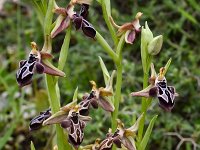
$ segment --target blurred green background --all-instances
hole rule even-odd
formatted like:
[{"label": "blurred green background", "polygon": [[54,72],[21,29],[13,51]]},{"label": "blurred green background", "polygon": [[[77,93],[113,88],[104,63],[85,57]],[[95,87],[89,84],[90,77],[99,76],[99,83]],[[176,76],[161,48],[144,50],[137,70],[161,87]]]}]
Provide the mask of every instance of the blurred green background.
[{"label": "blurred green background", "polygon": [[[164,38],[163,47],[159,55],[156,56],[153,61],[157,70],[164,65],[171,56],[172,62],[166,77],[169,85],[175,86],[179,96],[176,100],[176,104],[172,112],[164,112],[158,105],[157,99],[154,100],[148,112],[146,122],[146,126],[155,113],[159,115],[153,130],[147,149],[155,150],[171,150],[176,148],[180,140],[175,136],[165,135],[169,132],[174,132],[191,139],[198,144],[200,144],[200,41],[200,5],[198,0],[187,0],[177,1],[171,0],[159,1],[153,0],[149,1],[145,0],[111,0],[113,18],[119,24],[131,21],[138,11],[144,12],[141,21],[142,26],[146,20],[155,35],[163,34]],[[37,15],[31,1],[14,1],[8,0],[3,4],[3,0],[1,0],[0,5],[0,149],[11,150],[18,149],[23,150],[30,149],[29,145],[31,140],[33,141],[37,150],[49,149],[53,137],[55,132],[50,129],[52,127],[47,127],[35,132],[29,132],[29,121],[41,111],[48,108],[48,98],[43,75],[35,75],[33,84],[22,89],[19,88],[15,80],[15,76],[19,61],[26,58],[30,50],[30,42],[35,41],[41,49],[43,42],[43,33],[41,25],[38,20]],[[110,72],[115,68],[112,61],[102,48],[96,41],[83,37],[82,32],[76,32],[73,30],[67,62],[64,70],[67,74],[67,78],[61,78],[59,83],[61,95],[61,104],[64,105],[71,101],[74,90],[78,85],[80,98],[84,93],[89,92],[91,88],[89,82],[91,80],[95,80],[99,86],[104,86],[103,77],[97,56],[101,56]],[[128,95],[133,91],[137,91],[142,89],[142,83],[143,75],[140,54],[140,35],[133,45],[126,45],[123,51],[123,82],[122,89],[123,97],[120,106],[119,118],[124,122],[127,127],[131,126],[134,117],[140,114],[141,98],[133,98]],[[104,138],[110,126],[110,115],[101,109],[91,110],[92,121],[88,123],[85,133],[85,138],[82,145],[93,143],[96,138]],[[112,41],[102,16],[101,8],[95,0],[90,9],[89,20],[93,25],[106,39],[112,47]],[[57,62],[60,48],[64,37],[64,33],[58,35],[53,41],[53,45],[54,65]],[[191,142],[184,142],[180,149],[190,150],[194,148]],[[67,1],[57,0],[60,6],[66,6]]]}]

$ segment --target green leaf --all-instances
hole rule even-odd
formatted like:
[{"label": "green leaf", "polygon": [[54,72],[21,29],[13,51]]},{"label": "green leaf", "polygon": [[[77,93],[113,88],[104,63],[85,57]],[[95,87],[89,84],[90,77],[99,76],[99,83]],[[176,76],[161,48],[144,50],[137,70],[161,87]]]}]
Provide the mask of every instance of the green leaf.
[{"label": "green leaf", "polygon": [[76,100],[77,100],[78,94],[78,86],[75,90],[73,97],[73,101]]},{"label": "green leaf", "polygon": [[155,115],[150,122],[150,123],[142,140],[139,146],[138,150],[145,150],[146,147],[150,137],[153,127],[158,115]]},{"label": "green leaf", "polygon": [[35,148],[33,142],[31,140],[31,150],[35,150]]},{"label": "green leaf", "polygon": [[11,126],[7,129],[5,134],[0,138],[0,149],[2,149],[7,142],[11,136],[15,128],[16,128],[17,122],[13,122]]},{"label": "green leaf", "polygon": [[195,1],[197,0],[187,0],[190,5],[195,9],[198,11],[200,11],[200,9],[199,4]]},{"label": "green leaf", "polygon": [[198,21],[195,19],[197,18],[195,18],[190,14],[188,12],[181,8],[178,8],[178,11],[187,19],[191,22],[196,25],[198,24]]},{"label": "green leaf", "polygon": [[166,64],[164,68],[165,68],[164,73],[163,71],[163,75],[165,75],[171,63],[172,59],[170,58]]},{"label": "green leaf", "polygon": [[101,57],[99,55],[99,60],[101,68],[103,73],[104,79],[105,84],[107,85],[110,78],[109,72],[108,71]]},{"label": "green leaf", "polygon": [[97,2],[101,4],[101,0],[96,0]]},{"label": "green leaf", "polygon": [[105,5],[107,14],[109,16],[111,16],[111,11],[110,0],[101,0],[101,4],[104,5]]}]

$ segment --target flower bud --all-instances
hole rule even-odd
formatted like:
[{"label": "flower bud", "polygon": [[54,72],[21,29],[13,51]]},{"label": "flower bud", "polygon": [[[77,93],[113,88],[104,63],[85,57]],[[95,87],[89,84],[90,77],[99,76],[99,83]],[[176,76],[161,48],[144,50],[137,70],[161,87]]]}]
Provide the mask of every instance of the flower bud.
[{"label": "flower bud", "polygon": [[153,40],[150,41],[148,45],[148,53],[151,55],[157,55],[160,51],[162,47],[163,40],[163,36],[161,35],[154,37]]},{"label": "flower bud", "polygon": [[145,22],[145,27],[146,28],[142,27],[141,36],[141,43],[146,44],[148,44],[152,39],[153,41],[153,34],[149,28],[147,22]]}]

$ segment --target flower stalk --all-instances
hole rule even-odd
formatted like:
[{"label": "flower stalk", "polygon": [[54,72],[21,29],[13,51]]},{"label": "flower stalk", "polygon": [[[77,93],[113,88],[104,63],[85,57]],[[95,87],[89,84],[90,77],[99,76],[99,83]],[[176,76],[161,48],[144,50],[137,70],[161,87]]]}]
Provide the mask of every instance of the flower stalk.
[{"label": "flower stalk", "polygon": [[122,55],[121,51],[125,42],[124,37],[126,35],[123,35],[120,39],[119,43],[118,43],[116,52],[118,57],[118,62],[116,64],[117,72],[116,87],[115,91],[114,104],[115,109],[113,113],[112,114],[112,130],[114,131],[116,129],[117,125],[117,119],[118,115],[119,105],[121,98],[121,94],[122,78]]},{"label": "flower stalk", "polygon": [[111,23],[109,19],[109,18],[111,15],[110,0],[101,0],[101,2],[103,14],[104,19],[107,25],[109,30],[114,43],[116,46],[118,43],[118,39],[115,31],[114,28]]},{"label": "flower stalk", "polygon": [[[149,74],[150,68],[152,61],[153,56],[159,53],[161,49],[163,40],[162,35],[155,37],[153,37],[153,34],[149,28],[147,22],[145,22],[145,27],[142,27],[141,36],[141,55],[143,70],[143,89],[147,88],[149,79]],[[149,98],[143,97],[142,100],[141,112],[145,115],[144,116],[141,120],[138,132],[138,142],[140,143],[143,137],[143,133],[145,121],[146,113],[149,106],[151,103],[152,99],[150,96]]]},{"label": "flower stalk", "polygon": [[[59,91],[56,78],[55,77],[50,75],[47,75],[45,76],[47,88],[49,99],[50,106],[52,110],[52,113],[59,111],[60,107],[60,103],[59,96],[60,98],[58,91]],[[50,34],[51,32],[51,27],[53,16],[53,12],[54,0],[50,1],[49,0],[48,7],[44,22],[44,34],[45,40],[44,45],[42,51],[45,51],[50,53],[52,49],[51,42]],[[66,137],[64,133],[62,128],[58,125],[56,125],[57,142],[58,150],[71,149],[71,148],[66,139]],[[66,62],[66,56],[62,56],[68,51],[68,46],[69,46],[68,42],[65,38],[64,46],[63,44],[62,50],[62,54],[61,52],[62,57],[59,58],[60,62],[59,65],[62,70],[64,66],[64,65],[62,64]],[[65,37],[66,38],[68,38],[70,35],[70,30],[69,28]],[[64,50],[65,48],[65,52]],[[62,61],[63,63],[61,63]]]}]

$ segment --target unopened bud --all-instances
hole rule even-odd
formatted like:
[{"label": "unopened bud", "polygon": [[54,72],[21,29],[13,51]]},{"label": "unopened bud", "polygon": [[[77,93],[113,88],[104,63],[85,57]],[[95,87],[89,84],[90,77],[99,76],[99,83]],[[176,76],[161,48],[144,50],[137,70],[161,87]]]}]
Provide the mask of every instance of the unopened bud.
[{"label": "unopened bud", "polygon": [[143,44],[147,44],[151,41],[153,40],[153,34],[149,28],[147,22],[145,22],[145,27],[146,28],[142,27],[141,35],[141,39]]},{"label": "unopened bud", "polygon": [[160,36],[156,36],[155,38],[152,38],[154,39],[150,41],[148,45],[148,53],[151,55],[157,55],[160,51],[162,47],[163,40],[163,36],[162,35],[158,35]]}]

